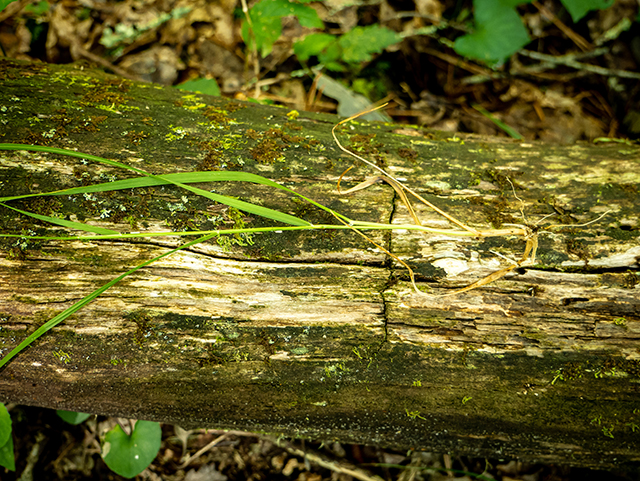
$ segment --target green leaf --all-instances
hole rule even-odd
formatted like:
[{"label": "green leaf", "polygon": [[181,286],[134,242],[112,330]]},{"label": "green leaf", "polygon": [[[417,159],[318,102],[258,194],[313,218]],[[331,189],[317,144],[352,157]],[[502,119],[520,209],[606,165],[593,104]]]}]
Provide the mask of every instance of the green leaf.
[{"label": "green leaf", "polygon": [[132,478],[149,466],[156,456],[161,446],[161,429],[158,423],[146,421],[137,421],[131,435],[126,435],[118,424],[106,434],[102,448],[102,456],[107,466],[117,474],[126,478]]},{"label": "green leaf", "polygon": [[454,50],[459,54],[466,57],[484,61],[489,64],[499,64],[526,45],[530,40],[528,33],[520,17],[514,8],[515,4],[528,3],[518,0],[474,0],[476,29],[474,33],[460,37],[454,42]]},{"label": "green leaf", "polygon": [[324,33],[315,33],[307,36],[303,39],[295,43],[293,47],[294,51],[300,62],[305,62],[312,56],[317,56],[323,52],[328,46],[336,42],[336,36]]},{"label": "green leaf", "polygon": [[4,445],[0,446],[0,465],[11,471],[15,471],[15,457],[14,453],[13,440],[11,435],[8,440]]},{"label": "green leaf", "polygon": [[77,425],[83,422],[91,416],[91,414],[81,413],[69,411],[61,410],[57,410],[56,412],[58,416],[66,422],[73,425]]},{"label": "green leaf", "polygon": [[[291,224],[293,229],[302,228],[315,228],[311,223],[284,213],[213,193],[187,185],[181,182],[232,181],[251,182],[273,187],[298,196],[311,204],[332,214],[346,223],[353,223],[350,219],[282,185],[258,175],[242,172],[197,172],[174,174],[163,176],[152,175],[144,171],[118,162],[92,155],[53,147],[5,143],[0,143],[0,150],[21,150],[47,152],[86,159],[126,169],[146,177],[131,179],[91,186],[68,189],[47,193],[5,197],[0,200],[6,202],[12,200],[45,195],[67,195],[72,192],[80,193],[89,189],[94,192],[115,190],[116,184],[120,189],[138,186],[172,184],[197,194],[258,215]],[[0,369],[38,338],[90,303],[111,287],[136,271],[178,251],[208,240],[226,233],[223,231],[214,231],[142,263],[113,279],[80,300],[39,327],[0,360]],[[245,231],[266,231],[274,228],[258,228]]]},{"label": "green leaf", "polygon": [[[262,0],[256,4],[250,9],[249,14],[253,27],[253,35],[255,39],[257,47],[263,57],[267,56],[272,51],[273,45],[280,36],[282,32],[282,18],[288,16],[295,16],[302,26],[313,28],[319,28],[323,27],[323,23],[318,16],[316,11],[310,7],[294,2],[287,0]],[[249,28],[248,22],[245,21],[242,26],[242,37],[246,45],[252,47],[252,38]]]},{"label": "green leaf", "polygon": [[11,436],[12,428],[12,421],[7,409],[4,404],[0,403],[0,445],[5,444]]},{"label": "green leaf", "polygon": [[[253,34],[259,52],[262,57],[266,57],[272,51],[273,45],[280,36],[282,31],[281,19],[278,17],[258,17],[257,20],[252,17],[253,29]],[[241,33],[243,40],[247,46],[253,48],[253,39],[250,32],[248,23],[245,21],[242,25]]]},{"label": "green leaf", "polygon": [[46,0],[42,0],[36,4],[29,4],[25,6],[24,11],[38,17],[49,11],[51,5]]},{"label": "green leaf", "polygon": [[250,9],[252,21],[254,18],[254,14],[266,17],[276,17],[281,18],[289,16],[295,16],[302,26],[312,28],[322,28],[324,25],[317,13],[313,8],[305,6],[299,3],[286,0],[263,0]]},{"label": "green leaf", "polygon": [[199,79],[190,80],[177,85],[174,87],[180,90],[195,92],[208,95],[217,96],[221,95],[220,89],[215,79],[197,78]]},{"label": "green leaf", "polygon": [[339,43],[343,50],[342,58],[345,62],[352,63],[357,63],[371,60],[373,54],[379,54],[387,47],[401,41],[401,36],[388,28],[377,25],[362,27],[356,27],[346,33],[340,37]]},{"label": "green leaf", "polygon": [[0,402],[0,465],[11,471],[15,471],[15,460],[12,436],[12,422],[6,406]]},{"label": "green leaf", "polygon": [[15,0],[0,0],[0,12],[4,10],[7,6]]},{"label": "green leaf", "polygon": [[340,60],[342,59],[343,53],[342,47],[340,45],[337,41],[327,46],[327,48],[318,55],[318,60],[330,70],[335,71],[343,72],[347,70],[347,67]]},{"label": "green leaf", "polygon": [[577,22],[583,18],[590,10],[601,10],[609,8],[613,5],[615,0],[561,0],[561,2],[570,14],[572,18],[573,22]]}]

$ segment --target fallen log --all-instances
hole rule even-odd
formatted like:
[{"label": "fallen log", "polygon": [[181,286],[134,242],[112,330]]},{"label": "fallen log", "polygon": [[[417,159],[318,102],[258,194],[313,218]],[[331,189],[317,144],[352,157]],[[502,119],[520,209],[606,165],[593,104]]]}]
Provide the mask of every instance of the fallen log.
[{"label": "fallen log", "polygon": [[[354,121],[335,130],[343,146],[374,162],[474,231],[524,229],[527,235],[468,235],[424,204],[413,204],[424,226],[443,232],[402,229],[366,230],[369,240],[343,226],[334,216],[286,192],[263,185],[235,182],[200,183],[199,188],[264,206],[330,229],[222,235],[167,256],[127,277],[20,353],[0,373],[0,401],[174,423],[187,427],[211,427],[271,432],[290,436],[605,468],[637,465],[640,458],[640,385],[639,206],[640,148],[617,142],[563,146],[433,132],[418,127]],[[120,79],[82,65],[58,66],[0,60],[1,142],[52,146],[104,157],[159,175],[199,171],[242,171],[267,177],[354,220],[408,226],[414,221],[402,199],[389,185],[377,184],[348,196],[336,193],[336,182],[356,160],[339,149],[330,133],[337,117],[201,95]],[[23,198],[0,205],[0,233],[0,248],[0,355],[4,356],[37,327],[122,273],[191,239],[177,236],[80,240],[45,240],[34,236],[61,235],[61,228],[18,213],[5,206],[121,232],[171,232],[276,226],[275,222],[211,201],[171,184],[115,192]],[[132,177],[132,173],[113,166],[44,152],[0,151],[0,183],[3,197],[52,191]],[[361,164],[341,181],[352,186],[377,173]],[[460,293],[456,291],[510,265],[494,281]],[[518,263],[526,244],[537,243],[536,261]],[[415,272],[417,293],[401,260]]]}]

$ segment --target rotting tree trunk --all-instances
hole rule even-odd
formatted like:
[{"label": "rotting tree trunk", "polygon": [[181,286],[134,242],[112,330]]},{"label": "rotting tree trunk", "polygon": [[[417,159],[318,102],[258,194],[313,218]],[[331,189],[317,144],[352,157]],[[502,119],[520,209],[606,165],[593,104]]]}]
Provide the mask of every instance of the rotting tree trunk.
[{"label": "rotting tree trunk", "polygon": [[[536,266],[516,270],[488,286],[450,297],[420,296],[413,292],[405,270],[351,231],[282,232],[201,244],[165,258],[127,278],[20,354],[0,374],[0,401],[176,423],[186,427],[215,427],[276,432],[291,436],[553,462],[595,467],[634,466],[640,459],[640,303],[638,286],[640,149],[623,144],[557,146],[451,135],[404,126],[355,123],[338,131],[343,143],[385,163],[388,170],[460,220],[480,229],[504,223],[522,223],[521,208],[531,224],[555,212],[541,223],[580,224],[612,211],[597,223],[541,233]],[[352,162],[330,139],[334,116],[304,113],[217,98],[122,80],[90,69],[0,61],[2,142],[47,143],[113,159],[157,173],[223,169],[259,173],[355,219],[407,224],[407,211],[386,184],[349,196],[336,196],[335,181]],[[128,269],[185,241],[181,238],[165,237],[141,240],[37,242],[4,238],[0,255],[0,351],[4,355],[37,326]],[[242,216],[176,188],[159,187],[109,194],[39,198],[10,205],[35,212],[82,220],[122,232],[270,225],[259,218]],[[437,295],[466,285],[507,264],[492,252],[517,260],[525,247],[523,238],[475,238],[378,230],[369,236],[414,267],[420,288]],[[132,175],[111,167],[55,155],[0,151],[2,196],[44,192]],[[200,186],[293,214],[317,223],[337,223],[331,216],[275,190],[249,184],[219,183]],[[58,230],[2,207],[0,221],[3,233],[54,233]],[[431,210],[417,208],[426,226],[452,227]],[[372,173],[361,167],[347,179],[350,186]]]}]

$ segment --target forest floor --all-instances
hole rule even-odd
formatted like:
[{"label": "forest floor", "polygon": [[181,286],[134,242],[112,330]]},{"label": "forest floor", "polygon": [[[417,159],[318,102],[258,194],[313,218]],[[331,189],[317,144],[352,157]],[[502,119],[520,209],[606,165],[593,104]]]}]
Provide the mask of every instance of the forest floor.
[{"label": "forest floor", "polygon": [[[209,79],[223,96],[240,99],[252,98],[297,109],[352,114],[360,94],[373,102],[390,102],[385,112],[394,122],[415,124],[428,129],[501,136],[558,143],[606,141],[634,141],[640,137],[640,34],[638,0],[617,0],[610,8],[592,11],[576,24],[558,1],[540,0],[518,7],[517,11],[530,34],[531,42],[500,65],[492,66],[458,56],[451,46],[454,39],[470,31],[472,1],[436,0],[376,0],[311,2],[325,29],[306,27],[293,17],[281,18],[282,32],[270,50],[265,48],[260,56],[242,40],[243,7],[239,0],[126,0],[122,1],[68,0],[57,2],[17,0],[0,13],[0,45],[4,56],[55,63],[84,62],[129,78],[172,85],[196,79]],[[404,452],[368,446],[332,444],[276,439],[258,434],[207,430],[185,431],[177,426],[163,425],[163,444],[154,462],[136,479],[177,481],[274,480],[305,481],[491,479],[506,481],[624,480],[639,479],[640,473],[601,472],[569,467],[529,464],[509,459],[476,459],[462,456],[411,451]],[[1,480],[124,480],[108,469],[100,457],[100,433],[116,422],[96,415],[76,427],[63,422],[53,411],[10,405],[14,428],[17,472],[1,474]],[[386,46],[373,46],[364,61],[352,62],[342,50],[319,75],[316,67],[326,51],[303,61],[294,52],[296,42],[313,32],[340,37],[355,28],[380,25],[402,35],[402,41]]]}]

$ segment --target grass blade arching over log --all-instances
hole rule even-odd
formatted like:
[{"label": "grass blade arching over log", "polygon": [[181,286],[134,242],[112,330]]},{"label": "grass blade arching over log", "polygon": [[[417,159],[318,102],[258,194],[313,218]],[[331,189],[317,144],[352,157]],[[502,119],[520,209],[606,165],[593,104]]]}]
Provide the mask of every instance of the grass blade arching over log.
[{"label": "grass blade arching over log", "polygon": [[97,226],[71,221],[55,217],[37,214],[29,212],[13,207],[12,207],[0,202],[0,206],[4,207],[24,215],[32,217],[39,220],[70,229],[80,230],[102,235],[117,235],[119,232]]},{"label": "grass blade arching over log", "polygon": [[[111,287],[127,276],[148,265],[179,250],[187,248],[217,236],[238,233],[266,232],[286,229],[301,230],[318,228],[309,222],[289,214],[204,190],[186,184],[195,183],[221,181],[249,182],[277,188],[297,196],[314,205],[333,214],[344,223],[352,221],[338,213],[279,184],[258,175],[242,172],[194,172],[163,175],[153,175],[143,170],[101,157],[53,147],[0,143],[0,150],[28,150],[69,156],[93,161],[132,171],[143,176],[135,178],[51,192],[4,197],[0,198],[0,205],[19,213],[66,228],[80,230],[99,235],[93,236],[31,236],[0,234],[0,237],[17,237],[40,238],[47,240],[78,239],[117,239],[140,236],[188,234],[193,235],[204,235],[142,263],[108,282],[48,321],[38,328],[0,360],[0,369],[37,339],[94,300]],[[5,204],[6,202],[40,196],[84,194],[153,186],[159,185],[174,185],[209,199],[249,213],[286,224],[289,226],[244,229],[232,229],[211,231],[199,233],[148,233],[124,234],[112,230],[25,211]],[[327,225],[320,228],[346,228],[345,225]]]},{"label": "grass blade arching over log", "polygon": [[[92,155],[59,148],[21,144],[1,143],[0,150],[23,150],[45,152],[89,160],[121,168],[135,172],[155,182],[147,185],[163,185],[172,184],[191,192],[217,202],[236,208],[245,212],[263,217],[290,225],[311,225],[310,223],[292,215],[281,212],[211,192],[185,184],[168,176],[155,175],[134,167],[128,166],[119,162]],[[13,196],[0,198],[0,202],[4,202],[29,197],[45,195],[69,195],[70,190],[75,194],[82,193],[114,191],[110,182],[91,186],[94,189],[86,190],[80,188],[68,189],[35,195],[31,194],[24,196]],[[258,175],[236,172],[235,180],[259,183],[278,187],[293,193],[291,190]],[[204,177],[201,173],[190,173],[182,179],[191,182],[203,182]],[[119,183],[119,189],[134,188],[127,185],[132,185],[128,179]],[[138,180],[140,186],[144,186],[144,182]]]},{"label": "grass blade arching over log", "polygon": [[147,266],[160,259],[168,256],[178,251],[192,246],[214,237],[214,234],[210,234],[184,244],[142,263],[108,282],[48,321],[38,328],[11,351],[0,360],[0,368],[7,364],[10,360],[30,345],[34,341],[65,320],[70,316],[90,303],[107,290],[127,276],[142,268]]}]

